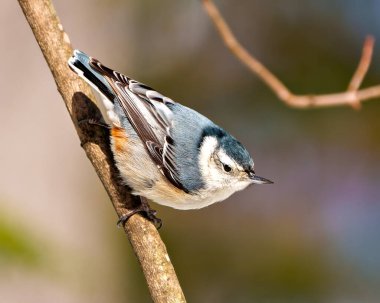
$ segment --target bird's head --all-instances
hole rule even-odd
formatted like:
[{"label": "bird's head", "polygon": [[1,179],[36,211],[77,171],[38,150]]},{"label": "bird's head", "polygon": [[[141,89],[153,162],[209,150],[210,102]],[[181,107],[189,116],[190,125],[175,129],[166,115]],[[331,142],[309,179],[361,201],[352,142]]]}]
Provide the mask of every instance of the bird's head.
[{"label": "bird's head", "polygon": [[204,136],[200,148],[199,161],[200,169],[205,185],[208,190],[215,191],[225,190],[228,197],[232,193],[243,189],[252,184],[269,184],[274,182],[256,175],[254,169],[254,163],[250,155],[244,146],[233,137],[221,129],[217,129]]}]

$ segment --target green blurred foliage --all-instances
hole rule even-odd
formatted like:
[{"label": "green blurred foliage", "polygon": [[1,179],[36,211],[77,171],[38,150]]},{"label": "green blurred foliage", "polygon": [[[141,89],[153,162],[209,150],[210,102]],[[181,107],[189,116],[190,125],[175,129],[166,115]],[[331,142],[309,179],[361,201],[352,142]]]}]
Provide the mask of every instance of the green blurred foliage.
[{"label": "green blurred foliage", "polygon": [[8,222],[9,218],[8,216],[6,217],[2,214],[0,218],[0,262],[9,264],[10,263],[21,263],[30,266],[34,266],[39,265],[41,261],[41,257],[42,253],[36,243],[33,236],[31,236],[28,230],[24,229],[19,225],[12,224]]}]

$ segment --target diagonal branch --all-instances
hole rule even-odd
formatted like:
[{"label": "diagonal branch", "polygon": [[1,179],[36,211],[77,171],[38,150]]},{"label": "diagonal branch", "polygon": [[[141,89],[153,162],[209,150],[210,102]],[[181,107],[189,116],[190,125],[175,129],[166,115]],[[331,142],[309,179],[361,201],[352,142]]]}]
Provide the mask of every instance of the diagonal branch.
[{"label": "diagonal branch", "polygon": [[[117,171],[112,161],[107,141],[108,135],[99,130],[78,123],[78,121],[94,117],[96,113],[96,108],[92,102],[93,98],[90,88],[72,72],[68,69],[67,62],[73,51],[68,36],[64,31],[52,4],[50,0],[18,0],[20,5],[38,43],[55,80],[58,89],[65,103],[76,129],[82,146],[94,167],[108,194],[119,217],[130,212],[133,206],[133,199],[126,189],[120,182]],[[153,224],[139,215],[134,215],[127,222],[124,227],[126,233],[143,270],[153,301],[157,303],[176,302],[182,303],[186,301],[167,253],[166,248]]]},{"label": "diagonal branch", "polygon": [[214,24],[227,48],[245,65],[265,83],[270,87],[277,97],[289,106],[298,108],[319,107],[335,106],[342,105],[349,105],[357,109],[361,107],[361,102],[380,97],[380,85],[378,85],[359,90],[363,80],[367,72],[371,62],[374,44],[374,38],[370,36],[365,40],[361,59],[356,71],[353,76],[347,91],[338,93],[318,95],[297,95],[293,93],[270,71],[257,59],[244,48],[235,37],[230,28],[222,16],[217,8],[211,0],[202,0],[203,5],[210,18]]}]

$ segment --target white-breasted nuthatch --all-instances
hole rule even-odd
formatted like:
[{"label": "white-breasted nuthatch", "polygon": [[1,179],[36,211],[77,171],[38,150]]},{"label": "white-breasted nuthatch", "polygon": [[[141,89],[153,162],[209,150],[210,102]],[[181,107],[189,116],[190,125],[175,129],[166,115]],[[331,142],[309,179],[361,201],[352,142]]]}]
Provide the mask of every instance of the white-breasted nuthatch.
[{"label": "white-breasted nuthatch", "polygon": [[105,111],[104,118],[110,128],[112,150],[117,167],[123,180],[132,190],[134,195],[139,195],[160,204],[179,209],[198,209],[227,198],[235,192],[243,189],[252,184],[263,184],[272,182],[255,174],[253,160],[244,146],[227,132],[199,113],[164,96],[153,89],[103,65],[97,60],[76,49],[73,55],[68,61],[70,68],[85,80],[100,94],[102,103],[101,110]]}]

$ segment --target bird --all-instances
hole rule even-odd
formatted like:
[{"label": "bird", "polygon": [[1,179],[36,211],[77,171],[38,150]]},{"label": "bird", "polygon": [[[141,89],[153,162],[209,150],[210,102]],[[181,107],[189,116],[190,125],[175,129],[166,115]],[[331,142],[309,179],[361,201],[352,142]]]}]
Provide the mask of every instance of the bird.
[{"label": "bird", "polygon": [[76,49],[68,61],[69,67],[95,90],[100,101],[97,105],[102,113],[110,134],[110,142],[115,164],[124,183],[132,190],[132,194],[141,197],[143,206],[124,216],[118,221],[124,223],[136,212],[146,212],[149,219],[162,221],[154,216],[156,212],[150,209],[147,200],[166,206],[182,210],[199,209],[226,199],[234,193],[254,184],[270,184],[274,182],[255,174],[254,162],[247,149],[234,137],[203,115],[192,109],[174,101],[148,86],[105,66],[101,62]]}]

